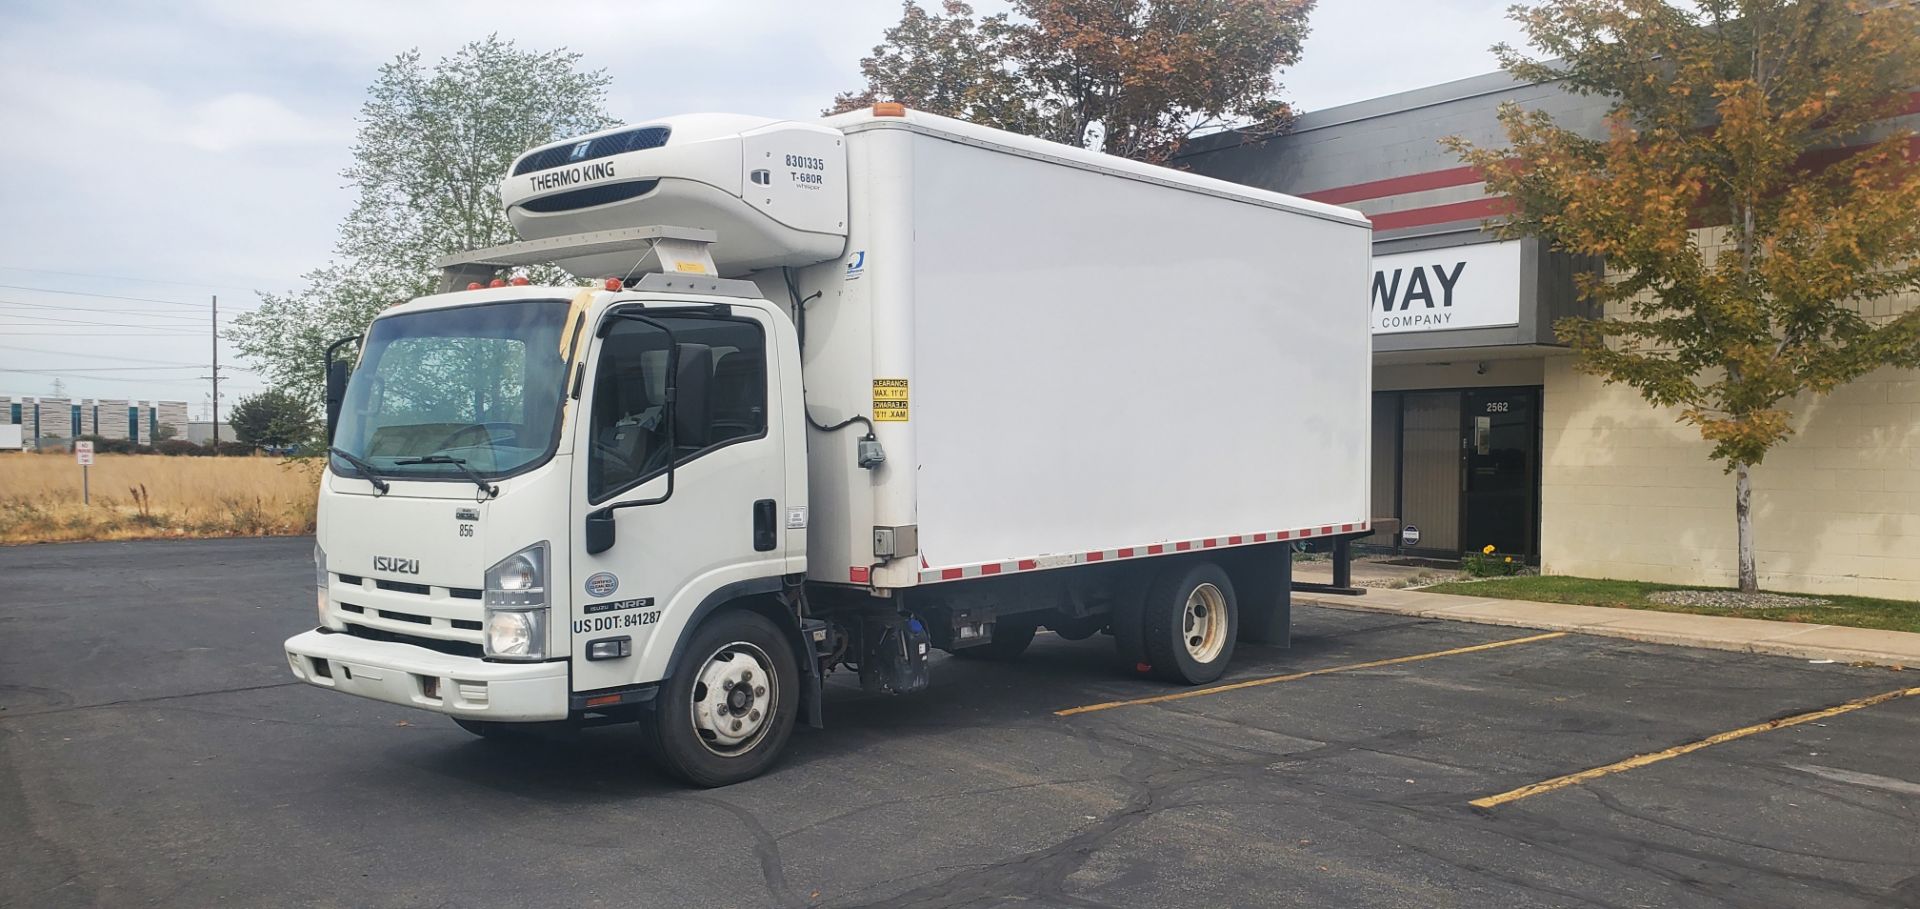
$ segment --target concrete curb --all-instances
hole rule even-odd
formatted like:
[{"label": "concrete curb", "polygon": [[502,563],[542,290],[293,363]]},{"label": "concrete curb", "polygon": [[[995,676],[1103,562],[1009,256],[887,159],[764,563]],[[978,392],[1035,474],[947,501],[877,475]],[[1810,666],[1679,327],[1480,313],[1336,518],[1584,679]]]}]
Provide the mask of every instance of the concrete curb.
[{"label": "concrete curb", "polygon": [[1350,597],[1295,593],[1295,601],[1333,608],[1606,636],[1652,643],[1896,667],[1920,667],[1920,634],[1837,626],[1488,598],[1399,590],[1375,589],[1362,596]]}]

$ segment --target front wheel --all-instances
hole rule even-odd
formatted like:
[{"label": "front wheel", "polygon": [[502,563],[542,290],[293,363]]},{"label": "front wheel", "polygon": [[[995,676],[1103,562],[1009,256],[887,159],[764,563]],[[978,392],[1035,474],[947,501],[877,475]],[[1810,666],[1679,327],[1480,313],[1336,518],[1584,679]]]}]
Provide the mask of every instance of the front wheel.
[{"label": "front wheel", "polygon": [[665,770],[699,787],[718,787],[750,779],[766,771],[780,755],[795,725],[799,695],[797,662],[785,637],[769,619],[747,610],[729,610],[716,615],[701,626],[688,644],[688,661],[665,685],[648,720],[654,755]]},{"label": "front wheel", "polygon": [[1166,680],[1191,684],[1204,684],[1220,678],[1230,661],[1238,631],[1238,609],[1234,589],[1225,571],[1213,563],[1195,563],[1165,571],[1151,586],[1142,610],[1141,646],[1154,674]]}]

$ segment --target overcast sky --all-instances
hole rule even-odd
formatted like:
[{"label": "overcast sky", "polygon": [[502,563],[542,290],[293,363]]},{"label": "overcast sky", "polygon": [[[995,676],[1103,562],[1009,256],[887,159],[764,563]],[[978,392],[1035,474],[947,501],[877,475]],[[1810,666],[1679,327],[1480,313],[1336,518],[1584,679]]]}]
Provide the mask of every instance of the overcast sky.
[{"label": "overcast sky", "polygon": [[[266,2],[259,0],[177,0],[164,4],[111,0],[0,0],[0,170],[0,394],[48,395],[57,376],[70,396],[186,400],[198,419],[208,401],[208,296],[219,294],[222,315],[258,305],[255,291],[291,290],[300,274],[325,262],[351,198],[341,179],[365,87],[383,62],[416,45],[431,59],[468,40],[496,31],[530,49],[569,47],[612,76],[610,111],[628,121],[696,110],[811,117],[838,91],[859,86],[857,61],[899,15],[899,0],[705,0],[562,0],[533,6],[501,0]],[[1312,110],[1492,71],[1491,44],[1516,37],[1501,0],[1332,0],[1314,13],[1302,64],[1281,77],[1298,108]],[[236,367],[223,390],[224,406],[262,386],[258,376]],[[224,344],[221,363],[241,366]]]}]

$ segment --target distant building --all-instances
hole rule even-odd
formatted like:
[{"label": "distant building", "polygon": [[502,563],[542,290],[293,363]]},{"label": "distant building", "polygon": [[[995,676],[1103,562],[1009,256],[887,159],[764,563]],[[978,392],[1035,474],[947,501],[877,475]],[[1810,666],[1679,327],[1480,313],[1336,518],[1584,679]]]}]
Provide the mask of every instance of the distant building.
[{"label": "distant building", "polygon": [[[213,441],[214,423],[206,420],[193,420],[188,422],[184,439],[199,444],[206,444]],[[222,420],[218,425],[218,434],[221,442],[232,442],[236,440],[231,424]]]},{"label": "distant building", "polygon": [[63,448],[71,439],[81,436],[94,436],[107,439],[128,439],[147,446],[160,438],[185,438],[188,430],[188,404],[183,401],[147,401],[116,399],[77,399],[46,397],[18,397],[0,396],[0,425],[19,426],[24,447],[31,449],[39,447],[40,440],[56,440]]}]

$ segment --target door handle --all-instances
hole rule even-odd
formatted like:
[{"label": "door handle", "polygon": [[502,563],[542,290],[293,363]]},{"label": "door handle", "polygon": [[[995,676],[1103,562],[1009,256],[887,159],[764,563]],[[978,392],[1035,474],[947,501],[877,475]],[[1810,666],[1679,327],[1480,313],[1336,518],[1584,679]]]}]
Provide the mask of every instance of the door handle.
[{"label": "door handle", "polygon": [[753,545],[755,551],[765,552],[775,549],[777,544],[777,537],[775,520],[776,514],[776,504],[774,499],[761,499],[753,503]]}]

